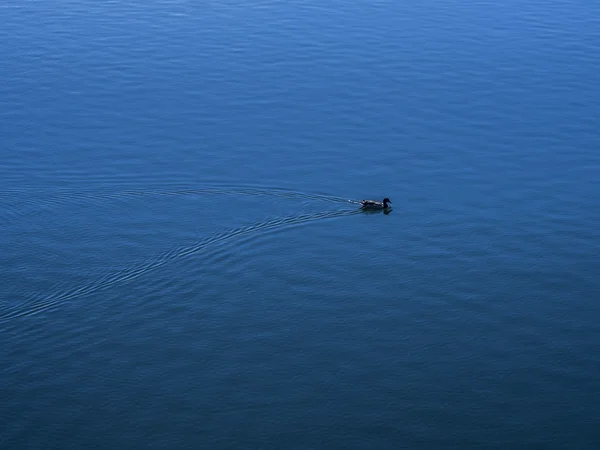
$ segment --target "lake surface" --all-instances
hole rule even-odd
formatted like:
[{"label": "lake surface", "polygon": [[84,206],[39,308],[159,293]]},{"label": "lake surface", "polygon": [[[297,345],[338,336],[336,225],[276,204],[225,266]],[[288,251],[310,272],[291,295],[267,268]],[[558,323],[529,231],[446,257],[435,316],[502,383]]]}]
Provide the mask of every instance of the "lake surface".
[{"label": "lake surface", "polygon": [[[600,4],[586,1],[324,1],[193,2],[184,0],[44,1],[5,0],[1,5],[0,52],[0,449],[199,449],[597,449],[600,445],[600,142]],[[359,212],[357,200],[389,196],[394,204],[390,214]]]}]

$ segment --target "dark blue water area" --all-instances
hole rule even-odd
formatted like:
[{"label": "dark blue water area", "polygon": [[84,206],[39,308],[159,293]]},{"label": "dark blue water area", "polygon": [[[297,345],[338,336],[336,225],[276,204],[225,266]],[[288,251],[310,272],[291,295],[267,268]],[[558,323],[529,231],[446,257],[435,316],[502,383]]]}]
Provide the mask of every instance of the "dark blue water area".
[{"label": "dark blue water area", "polygon": [[[600,131],[600,7],[590,2],[441,1],[409,2],[291,2],[86,1],[7,2],[0,6],[0,284],[0,448],[183,448],[320,449],[557,448],[596,449],[600,444],[600,302]],[[361,212],[359,199],[393,199],[392,211]]]}]

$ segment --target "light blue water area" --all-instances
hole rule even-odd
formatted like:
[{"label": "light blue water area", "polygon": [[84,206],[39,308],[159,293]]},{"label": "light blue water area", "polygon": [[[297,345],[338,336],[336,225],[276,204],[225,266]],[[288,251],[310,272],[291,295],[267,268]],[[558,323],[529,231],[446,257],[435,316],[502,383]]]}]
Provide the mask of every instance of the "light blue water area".
[{"label": "light blue water area", "polygon": [[[585,1],[408,1],[193,2],[172,0],[89,2],[78,0],[35,2],[7,0],[0,7],[0,350],[0,448],[245,448],[280,449],[599,448],[600,286],[600,133],[596,122],[600,114],[600,6]],[[358,200],[389,196],[394,204],[390,214],[360,212]]]}]

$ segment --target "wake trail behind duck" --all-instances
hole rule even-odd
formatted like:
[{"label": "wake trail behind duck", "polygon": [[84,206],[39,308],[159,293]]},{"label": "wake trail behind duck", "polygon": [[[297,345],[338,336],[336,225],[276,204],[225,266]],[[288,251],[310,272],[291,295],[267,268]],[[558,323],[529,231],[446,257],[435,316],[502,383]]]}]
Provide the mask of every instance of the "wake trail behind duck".
[{"label": "wake trail behind duck", "polygon": [[106,191],[59,189],[41,192],[36,189],[27,188],[11,189],[0,191],[0,202],[4,203],[3,208],[4,213],[10,219],[17,218],[25,206],[41,209],[45,209],[64,206],[68,204],[88,204],[92,202],[140,199],[146,197],[195,197],[220,195],[229,196],[274,197],[323,201],[333,203],[358,203],[341,197],[323,194],[303,192],[278,188],[267,188],[240,186],[223,187],[219,186],[193,187],[187,186],[170,186],[170,187],[142,189],[129,189],[117,191]]},{"label": "wake trail behind duck", "polygon": [[133,280],[149,272],[157,269],[175,260],[196,254],[212,246],[256,233],[261,234],[270,230],[281,229],[316,221],[360,214],[360,210],[339,210],[326,212],[278,218],[228,230],[200,240],[189,246],[182,246],[163,253],[148,261],[137,266],[106,274],[93,282],[74,289],[57,291],[42,298],[33,297],[29,300],[10,307],[6,307],[0,310],[0,323],[21,317],[33,315],[59,306],[73,299],[89,295],[108,289],[116,284],[123,283]]}]

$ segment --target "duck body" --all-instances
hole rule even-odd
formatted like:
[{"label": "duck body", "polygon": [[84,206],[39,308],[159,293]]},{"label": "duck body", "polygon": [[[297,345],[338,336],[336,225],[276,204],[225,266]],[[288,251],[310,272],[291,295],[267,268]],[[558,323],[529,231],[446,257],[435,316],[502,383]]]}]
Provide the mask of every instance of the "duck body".
[{"label": "duck body", "polygon": [[387,198],[384,198],[382,202],[380,202],[373,200],[362,200],[361,203],[361,208],[363,209],[374,210],[382,210],[390,208],[389,203],[392,203],[390,199],[386,197]]}]

